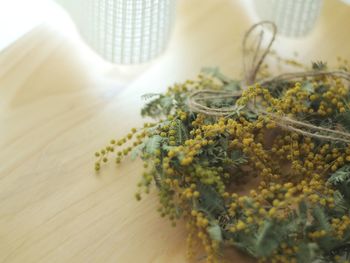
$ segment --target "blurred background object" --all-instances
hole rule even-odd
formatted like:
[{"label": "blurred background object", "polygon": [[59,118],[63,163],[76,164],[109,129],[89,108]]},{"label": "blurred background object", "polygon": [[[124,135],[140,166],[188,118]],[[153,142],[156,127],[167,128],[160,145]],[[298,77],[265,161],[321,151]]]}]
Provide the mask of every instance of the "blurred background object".
[{"label": "blurred background object", "polygon": [[316,23],[317,19],[320,15],[321,8],[324,0],[254,0],[254,6],[259,20],[268,20],[274,22],[277,26],[279,34],[289,37],[299,37],[307,35],[314,27]]},{"label": "blurred background object", "polygon": [[104,58],[111,62],[121,64],[130,64],[146,62],[156,57],[164,51],[169,41],[170,35],[173,27],[175,15],[175,0],[106,0],[102,1],[98,0],[57,0],[68,12],[71,16],[76,24],[80,33],[89,46]]},{"label": "blurred background object", "polygon": [[[71,31],[70,37],[74,35],[76,27],[84,41],[80,41],[87,46],[101,57],[110,62],[122,65],[143,63],[151,60],[161,54],[167,46],[173,30],[175,19],[176,0],[14,0],[8,1],[0,0],[0,50],[4,49],[24,34],[43,22],[53,24],[64,32]],[[246,7],[252,23],[264,20],[274,21],[278,27],[279,35],[286,36],[290,38],[306,36],[316,27],[318,17],[320,16],[324,0],[231,0],[233,4],[238,2]],[[350,3],[350,0],[342,0],[336,1],[330,0],[336,2]],[[59,3],[63,8],[57,8]]]}]

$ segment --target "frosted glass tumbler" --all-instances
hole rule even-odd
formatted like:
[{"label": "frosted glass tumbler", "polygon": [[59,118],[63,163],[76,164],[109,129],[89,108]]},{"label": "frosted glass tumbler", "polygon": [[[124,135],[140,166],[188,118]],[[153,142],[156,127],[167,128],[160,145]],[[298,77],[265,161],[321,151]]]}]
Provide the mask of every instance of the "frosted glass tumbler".
[{"label": "frosted glass tumbler", "polygon": [[129,64],[146,62],[154,58],[165,50],[170,37],[175,17],[175,0],[55,0],[64,7],[71,16],[82,36],[89,46],[108,61],[120,64]]},{"label": "frosted glass tumbler", "polygon": [[267,20],[271,21],[275,23],[278,29],[278,33],[290,37],[298,37],[307,35],[311,31],[315,25],[320,13],[323,2],[323,0],[254,0],[254,4],[255,8],[257,14],[261,20]]}]

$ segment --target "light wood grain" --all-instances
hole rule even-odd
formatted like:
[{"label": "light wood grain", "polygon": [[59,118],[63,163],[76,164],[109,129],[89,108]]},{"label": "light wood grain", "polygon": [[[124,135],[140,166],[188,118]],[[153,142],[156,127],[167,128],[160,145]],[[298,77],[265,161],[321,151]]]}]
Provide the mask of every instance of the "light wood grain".
[{"label": "light wood grain", "polygon": [[[186,231],[182,223],[175,229],[165,220],[161,219],[156,212],[157,198],[152,194],[139,203],[134,200],[135,186],[142,171],[140,162],[125,161],[117,170],[113,164],[106,166],[98,176],[93,171],[93,153],[112,138],[122,136],[131,128],[143,124],[138,112],[142,104],[140,96],[146,92],[163,91],[172,83],[195,77],[201,66],[220,66],[226,74],[239,77],[241,73],[241,41],[244,31],[253,23],[238,0],[183,0],[179,1],[176,27],[169,48],[161,57],[151,63],[135,67],[113,66],[98,59],[79,42],[68,38],[61,32],[47,26],[39,26],[0,54],[0,262],[126,262],[172,262],[177,263],[186,262]],[[295,40],[280,39],[274,48],[285,57],[291,57],[295,50],[303,62],[322,59],[334,64],[336,55],[350,58],[350,7],[333,0],[327,0],[316,29],[306,38]],[[250,262],[235,252],[226,258],[234,262]]]}]

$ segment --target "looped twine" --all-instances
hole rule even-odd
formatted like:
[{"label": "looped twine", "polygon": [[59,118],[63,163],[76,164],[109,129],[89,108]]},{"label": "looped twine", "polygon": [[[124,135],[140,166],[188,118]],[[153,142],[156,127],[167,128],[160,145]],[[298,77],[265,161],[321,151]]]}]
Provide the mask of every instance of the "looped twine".
[{"label": "looped twine", "polygon": [[[242,46],[243,48],[243,68],[245,76],[245,80],[247,85],[251,85],[255,82],[256,76],[262,64],[270,50],[275,40],[277,32],[277,27],[273,22],[269,21],[263,21],[253,25],[244,35]],[[264,50],[262,47],[263,42],[267,33],[266,34],[265,28],[270,28],[271,36],[267,36],[267,46]],[[251,50],[255,50],[254,51],[251,57],[249,54]],[[256,36],[254,33],[255,31],[259,31]],[[249,41],[252,40],[251,47]]]},{"label": "looped twine", "polygon": [[[277,32],[277,27],[273,22],[267,21],[262,21],[252,26],[245,34],[243,41],[243,67],[245,79],[241,84],[242,89],[238,91],[212,90],[201,90],[193,92],[189,97],[188,102],[188,106],[192,111],[211,116],[222,117],[226,117],[231,115],[240,108],[235,104],[228,107],[208,107],[205,102],[212,100],[221,99],[237,98],[241,97],[243,91],[247,86],[255,83],[262,86],[271,84],[275,82],[301,79],[309,77],[334,76],[350,82],[350,75],[348,72],[339,70],[327,71],[329,70],[285,73],[277,76],[256,81],[256,77],[262,64],[270,50],[275,40]],[[311,137],[317,138],[322,140],[349,143],[350,145],[350,133],[330,129],[316,126],[306,122],[296,120],[286,116],[281,116],[271,112],[267,112],[260,104],[258,108],[255,102],[248,105],[249,110],[259,115],[264,115],[274,120],[279,127],[288,130]],[[264,28],[269,27],[271,32],[270,36],[267,40],[267,46],[263,50],[262,45],[266,35]],[[251,48],[248,48],[250,40],[253,40],[253,52],[250,52]],[[257,35],[253,34],[258,31]]]}]

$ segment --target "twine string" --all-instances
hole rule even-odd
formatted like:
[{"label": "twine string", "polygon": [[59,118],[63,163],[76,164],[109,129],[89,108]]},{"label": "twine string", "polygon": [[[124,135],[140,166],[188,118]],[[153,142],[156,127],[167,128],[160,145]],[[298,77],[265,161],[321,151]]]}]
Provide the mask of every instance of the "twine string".
[{"label": "twine string", "polygon": [[[189,95],[188,106],[192,111],[215,117],[226,117],[232,115],[238,110],[238,106],[234,105],[226,107],[209,107],[204,103],[211,100],[230,98],[238,98],[242,96],[242,91],[249,85],[256,83],[261,86],[265,86],[274,82],[294,80],[313,77],[330,76],[337,77],[350,82],[350,73],[339,70],[327,71],[329,70],[284,73],[274,77],[264,79],[256,82],[256,76],[271,47],[275,40],[277,31],[276,25],[269,21],[262,21],[252,26],[246,33],[243,40],[243,67],[245,79],[242,85],[242,90],[238,91],[210,90],[204,90],[196,91]],[[274,120],[278,126],[283,129],[291,131],[311,137],[323,140],[341,142],[350,144],[350,133],[340,131],[316,126],[307,122],[299,121],[283,115],[281,116],[271,112],[267,112],[260,104],[258,108],[255,103],[247,105],[249,109],[256,114],[264,115]],[[258,33],[258,39],[253,41],[256,46],[250,63],[249,64],[250,55],[248,45],[249,40],[253,39],[255,31],[261,29]],[[268,40],[267,48],[262,49],[262,45],[266,33],[261,26],[270,27],[272,34]]]},{"label": "twine string", "polygon": [[[256,78],[256,76],[262,64],[270,50],[273,43],[274,43],[277,32],[277,27],[273,22],[267,21],[263,21],[254,25],[246,32],[244,36],[242,45],[243,49],[243,66],[245,77],[246,84],[249,85],[253,84]],[[272,34],[268,40],[267,38],[268,44],[265,50],[261,48],[263,40],[264,40],[266,33],[263,26],[270,27]],[[257,43],[256,47],[253,52],[252,61],[250,68],[246,66],[250,57],[249,41],[253,38],[253,43]],[[257,42],[254,38],[256,30],[258,33],[258,39]],[[261,52],[261,56],[259,56]]]}]

